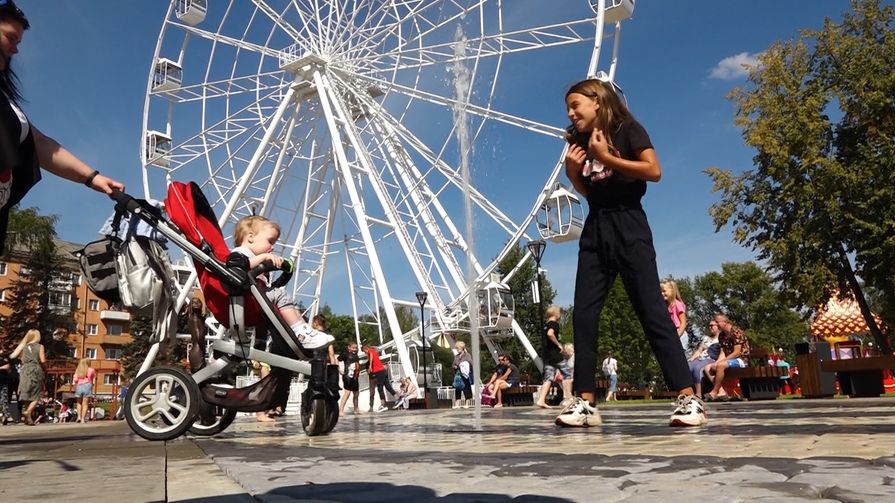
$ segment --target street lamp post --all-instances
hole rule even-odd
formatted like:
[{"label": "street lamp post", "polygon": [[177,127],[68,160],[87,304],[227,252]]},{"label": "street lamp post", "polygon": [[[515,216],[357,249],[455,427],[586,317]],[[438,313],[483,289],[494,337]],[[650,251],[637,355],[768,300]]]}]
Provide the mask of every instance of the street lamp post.
[{"label": "street lamp post", "polygon": [[[546,247],[546,241],[538,239],[540,240],[530,241],[527,245],[527,247],[534,259],[536,264],[536,288],[540,325],[540,330],[543,331],[544,323],[543,305],[541,291],[541,279],[540,277],[541,263]],[[542,348],[542,352],[546,350],[546,348]]]},{"label": "street lamp post", "polygon": [[428,386],[427,379],[427,365],[426,354],[427,350],[426,345],[426,341],[424,327],[424,306],[426,302],[428,294],[424,291],[420,291],[415,294],[420,306],[420,335],[422,343],[422,357],[424,380],[423,398],[424,400],[425,408],[429,408],[427,396],[427,390]]}]

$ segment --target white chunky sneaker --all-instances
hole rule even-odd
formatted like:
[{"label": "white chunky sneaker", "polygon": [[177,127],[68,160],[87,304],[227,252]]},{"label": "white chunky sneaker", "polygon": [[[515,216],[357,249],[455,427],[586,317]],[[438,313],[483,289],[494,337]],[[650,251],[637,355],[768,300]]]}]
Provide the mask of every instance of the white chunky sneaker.
[{"label": "white chunky sneaker", "polygon": [[670,421],[670,426],[700,426],[707,423],[707,417],[703,401],[694,395],[680,395],[677,400]]},{"label": "white chunky sneaker", "polygon": [[559,426],[580,427],[584,427],[600,425],[602,421],[597,409],[585,400],[579,397],[575,397],[560,413],[555,420],[555,424]]},{"label": "white chunky sneaker", "polygon": [[305,349],[316,349],[324,347],[330,344],[334,341],[334,337],[330,335],[312,328],[310,325],[304,324],[296,329],[296,334],[300,342]]}]

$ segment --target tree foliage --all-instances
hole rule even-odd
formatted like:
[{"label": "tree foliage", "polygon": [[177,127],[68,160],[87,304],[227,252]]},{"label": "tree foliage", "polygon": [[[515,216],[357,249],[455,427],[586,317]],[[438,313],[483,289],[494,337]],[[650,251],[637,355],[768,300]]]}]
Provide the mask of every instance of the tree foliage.
[{"label": "tree foliage", "polygon": [[861,277],[885,299],[895,299],[895,284],[890,280],[895,269],[895,174],[895,83],[895,37],[892,6],[881,7],[879,0],[854,0],[852,13],[846,13],[839,25],[827,19],[821,31],[803,31],[797,40],[776,43],[760,56],[758,65],[749,71],[749,88],[737,88],[728,96],[737,106],[735,122],[742,130],[745,142],[755,149],[754,168],[738,175],[714,167],[707,171],[722,199],[710,209],[717,230],[730,224],[736,241],[751,247],[768,266],[788,298],[796,304],[816,309],[836,290],[853,293],[876,338],[881,342],[857,277]]},{"label": "tree foliage", "polygon": [[[514,301],[514,317],[540,356],[543,351],[542,344],[542,328],[539,304],[534,302],[531,285],[536,276],[536,265],[532,259],[526,261],[509,281],[505,281],[512,293]],[[540,373],[517,337],[500,340],[500,346],[504,352],[510,356],[523,373],[537,380]],[[526,252],[522,244],[517,244],[497,266],[498,273],[504,277],[517,266]],[[547,309],[554,301],[556,293],[545,273],[541,275],[541,296],[543,309]],[[483,351],[481,360],[483,372],[488,368],[488,375],[482,376],[486,378],[497,367],[492,358]],[[571,341],[571,331],[563,338],[563,342]],[[545,253],[550,252],[549,244]]]},{"label": "tree foliage", "polygon": [[[153,333],[152,318],[143,316],[133,316],[129,329],[132,341],[122,347],[121,363],[122,367],[122,377],[126,382],[134,378],[154,342],[152,338]],[[173,366],[182,366],[186,357],[186,345],[178,340],[166,342],[160,349],[154,361],[154,366],[168,365]],[[183,326],[178,332],[189,333]]]},{"label": "tree foliage", "polygon": [[68,281],[70,274],[58,254],[55,242],[57,217],[53,215],[41,215],[37,208],[20,209],[16,207],[11,210],[10,215],[6,255],[17,254],[25,258],[18,278],[13,281],[8,291],[11,315],[2,328],[3,345],[8,346],[21,340],[29,329],[37,329],[41,334],[48,356],[67,355],[68,343],[65,337],[58,341],[53,339],[52,334],[58,328],[69,330],[74,322],[71,306],[51,305],[51,293],[58,295],[61,300],[63,294],[74,295],[73,287]]}]

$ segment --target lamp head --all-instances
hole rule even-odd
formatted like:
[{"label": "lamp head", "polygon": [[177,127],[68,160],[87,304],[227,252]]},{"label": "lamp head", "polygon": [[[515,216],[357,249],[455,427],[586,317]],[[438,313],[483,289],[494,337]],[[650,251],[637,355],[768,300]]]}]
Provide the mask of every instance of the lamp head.
[{"label": "lamp head", "polygon": [[427,292],[423,291],[420,291],[415,294],[419,304],[420,304],[421,308],[423,307],[426,302],[428,296]]},{"label": "lamp head", "polygon": [[530,241],[527,245],[528,249],[534,258],[539,265],[544,254],[546,246],[546,241],[538,239],[538,240]]}]

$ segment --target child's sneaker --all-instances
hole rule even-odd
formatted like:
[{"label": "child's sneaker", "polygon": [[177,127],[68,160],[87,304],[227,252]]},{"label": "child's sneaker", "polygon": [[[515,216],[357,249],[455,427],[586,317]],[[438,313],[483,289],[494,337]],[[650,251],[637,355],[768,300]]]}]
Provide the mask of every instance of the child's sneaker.
[{"label": "child's sneaker", "polygon": [[376,408],[376,412],[380,412],[378,413],[384,412],[388,410],[388,407],[384,405],[381,405],[377,410]]},{"label": "child's sneaker", "polygon": [[677,400],[675,408],[671,416],[670,426],[700,426],[707,423],[707,418],[703,401],[694,395],[680,395]]},{"label": "child's sneaker", "polygon": [[579,397],[575,397],[560,413],[555,420],[555,424],[559,426],[584,427],[600,425],[602,421],[597,409],[585,400]]},{"label": "child's sneaker", "polygon": [[309,324],[302,324],[296,332],[299,341],[305,349],[316,349],[324,347],[330,344],[334,341],[334,337],[330,335],[312,328]]}]

